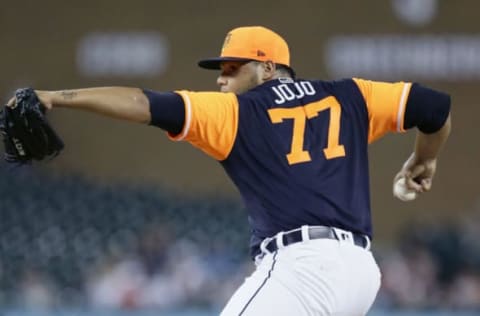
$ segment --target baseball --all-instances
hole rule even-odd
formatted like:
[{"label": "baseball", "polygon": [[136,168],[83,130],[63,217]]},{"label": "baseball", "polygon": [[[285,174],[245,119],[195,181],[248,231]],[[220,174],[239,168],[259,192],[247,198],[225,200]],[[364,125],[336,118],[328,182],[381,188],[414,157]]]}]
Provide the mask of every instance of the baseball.
[{"label": "baseball", "polygon": [[410,201],[414,200],[417,196],[417,194],[414,190],[407,189],[406,184],[406,179],[402,177],[396,181],[394,185],[393,192],[394,196],[403,201]]}]

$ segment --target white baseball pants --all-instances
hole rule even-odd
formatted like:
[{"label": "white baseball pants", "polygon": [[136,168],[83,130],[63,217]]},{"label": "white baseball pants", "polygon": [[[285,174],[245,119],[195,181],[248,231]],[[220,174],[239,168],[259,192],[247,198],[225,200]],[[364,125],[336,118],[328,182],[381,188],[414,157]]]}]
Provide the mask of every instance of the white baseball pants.
[{"label": "white baseball pants", "polygon": [[381,273],[370,251],[355,245],[349,241],[341,241],[330,239],[316,239],[297,243],[281,248],[273,253],[267,253],[257,265],[256,269],[252,275],[248,277],[231,298],[222,312],[220,316],[320,316],[352,316],[365,315],[373,303],[380,286]]}]

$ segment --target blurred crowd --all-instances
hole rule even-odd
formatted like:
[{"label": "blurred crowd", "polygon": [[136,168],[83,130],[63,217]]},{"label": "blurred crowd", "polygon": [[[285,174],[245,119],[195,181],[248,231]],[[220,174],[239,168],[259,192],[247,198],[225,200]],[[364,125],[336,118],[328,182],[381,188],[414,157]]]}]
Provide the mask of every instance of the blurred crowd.
[{"label": "blurred crowd", "polygon": [[[0,164],[0,191],[2,195],[0,210],[0,306],[12,305],[48,309],[63,306],[87,306],[97,308],[134,309],[152,308],[165,310],[192,306],[219,309],[254,267],[248,255],[249,234],[246,216],[239,202],[219,199],[187,199],[147,187],[128,187],[118,184],[104,185],[92,183],[78,176],[51,176],[29,167],[14,170],[15,176],[4,166]],[[470,218],[453,223],[410,223],[399,236],[396,244],[387,248],[373,247],[383,274],[383,284],[375,306],[380,309],[425,308],[480,308],[480,242],[480,212],[472,211]]]},{"label": "blurred crowd", "polygon": [[438,307],[452,309],[480,309],[480,242],[480,209],[471,213],[469,217],[461,219],[455,222],[434,222],[424,223],[416,222],[406,225],[402,232],[397,238],[397,243],[395,247],[379,252],[378,257],[383,276],[383,283],[376,305],[388,308],[405,308],[430,309]]}]

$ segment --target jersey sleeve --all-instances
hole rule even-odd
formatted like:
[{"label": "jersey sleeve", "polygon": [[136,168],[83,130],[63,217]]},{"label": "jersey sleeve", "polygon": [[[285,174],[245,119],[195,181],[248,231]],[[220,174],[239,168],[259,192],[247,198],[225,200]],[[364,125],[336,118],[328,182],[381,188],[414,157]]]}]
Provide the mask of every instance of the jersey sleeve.
[{"label": "jersey sleeve", "polygon": [[368,141],[371,143],[380,138],[388,132],[404,132],[404,119],[406,104],[412,83],[406,82],[399,82],[391,83],[365,80],[357,78],[353,78],[364,98],[367,106],[369,123]]},{"label": "jersey sleeve", "polygon": [[179,134],[175,135],[169,133],[169,139],[176,141],[188,141],[194,146],[200,149],[210,156],[218,160],[223,160],[227,158],[234,144],[238,127],[238,101],[236,95],[232,93],[210,92],[194,92],[181,90],[183,91],[175,91],[183,98],[185,109],[185,117],[183,129]]}]

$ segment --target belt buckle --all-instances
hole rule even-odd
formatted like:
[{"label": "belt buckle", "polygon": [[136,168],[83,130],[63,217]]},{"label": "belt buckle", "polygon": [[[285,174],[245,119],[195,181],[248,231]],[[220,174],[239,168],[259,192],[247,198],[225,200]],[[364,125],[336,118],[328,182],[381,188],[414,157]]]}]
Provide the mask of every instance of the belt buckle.
[{"label": "belt buckle", "polygon": [[332,227],[332,231],[333,230],[335,235],[339,241],[346,241],[352,243],[350,244],[355,244],[354,241],[353,233],[352,232],[341,229],[334,227]]}]

